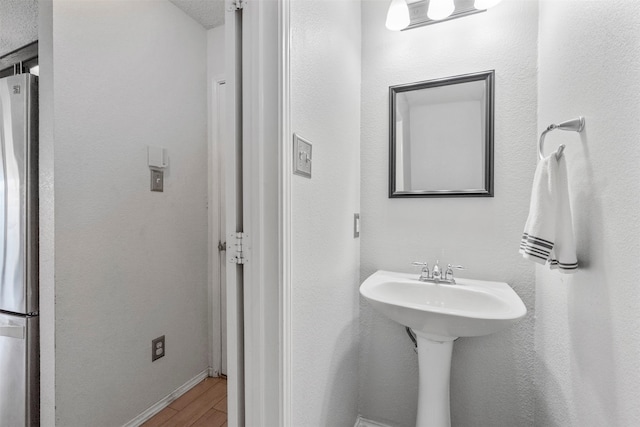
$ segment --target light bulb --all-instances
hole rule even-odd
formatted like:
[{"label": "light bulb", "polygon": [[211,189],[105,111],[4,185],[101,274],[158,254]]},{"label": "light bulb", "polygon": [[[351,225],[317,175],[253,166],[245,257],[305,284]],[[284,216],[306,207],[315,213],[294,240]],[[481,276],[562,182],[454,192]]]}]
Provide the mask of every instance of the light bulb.
[{"label": "light bulb", "polygon": [[454,1],[452,0],[430,0],[428,8],[427,15],[431,20],[441,20],[446,18],[450,16],[453,12],[455,8]]},{"label": "light bulb", "polygon": [[484,9],[488,9],[496,5],[502,1],[500,0],[475,0],[474,7],[479,10]]},{"label": "light bulb", "polygon": [[395,31],[399,31],[407,27],[410,23],[410,18],[408,6],[405,0],[392,0],[389,7],[386,19],[386,27],[390,30]]}]

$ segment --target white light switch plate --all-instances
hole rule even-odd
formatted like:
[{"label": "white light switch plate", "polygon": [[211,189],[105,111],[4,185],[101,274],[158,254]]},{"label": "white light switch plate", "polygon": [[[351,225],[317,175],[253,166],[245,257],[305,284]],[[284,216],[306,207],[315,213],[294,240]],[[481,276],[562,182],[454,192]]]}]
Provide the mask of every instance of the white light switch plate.
[{"label": "white light switch plate", "polygon": [[294,157],[294,174],[300,175],[311,179],[312,157],[312,144],[302,138],[298,135],[294,133],[294,147],[293,151]]}]

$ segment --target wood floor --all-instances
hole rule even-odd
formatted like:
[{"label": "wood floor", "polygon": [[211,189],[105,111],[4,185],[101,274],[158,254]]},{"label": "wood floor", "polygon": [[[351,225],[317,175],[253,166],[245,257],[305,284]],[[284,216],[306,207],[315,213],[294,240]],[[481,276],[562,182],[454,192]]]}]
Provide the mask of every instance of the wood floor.
[{"label": "wood floor", "polygon": [[144,423],[142,427],[227,427],[227,384],[226,379],[218,378],[207,378],[173,402],[166,408]]}]

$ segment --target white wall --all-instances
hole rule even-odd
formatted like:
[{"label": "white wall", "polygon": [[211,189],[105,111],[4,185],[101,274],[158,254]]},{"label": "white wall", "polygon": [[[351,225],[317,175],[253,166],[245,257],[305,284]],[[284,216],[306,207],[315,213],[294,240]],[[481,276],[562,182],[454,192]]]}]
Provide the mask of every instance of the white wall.
[{"label": "white wall", "polygon": [[40,418],[42,427],[55,427],[55,242],[54,155],[54,120],[55,108],[53,94],[53,1],[39,1],[38,27],[40,76],[39,81],[39,237],[40,337]]},{"label": "white wall", "polygon": [[224,76],[225,67],[224,58],[225,46],[225,26],[220,26],[215,28],[211,29],[206,32],[207,36],[207,72],[209,80],[213,78]]},{"label": "white wall", "polygon": [[0,3],[0,56],[4,55],[34,41],[38,40],[38,0],[2,0]]},{"label": "white wall", "polygon": [[[485,13],[404,32],[390,32],[384,26],[388,1],[364,1],[362,8],[362,126],[361,131],[362,205],[361,280],[379,269],[412,272],[411,261],[422,261],[463,264],[467,269],[461,277],[506,281],[521,297],[529,310],[529,315],[511,329],[490,336],[458,339],[454,347],[451,390],[452,424],[456,426],[525,426],[533,424],[533,333],[534,267],[518,254],[519,239],[527,216],[531,181],[536,163],[537,29],[538,5],[533,1],[506,1]],[[495,198],[388,199],[388,86],[481,71],[495,69]],[[384,318],[363,301],[360,312],[361,347],[360,362],[360,412],[364,417],[398,426],[415,426],[418,369],[416,356],[402,326]]]},{"label": "white wall", "polygon": [[[111,426],[123,424],[207,368],[207,138],[206,31],[167,1],[67,1],[61,0],[53,2],[53,41],[55,152],[56,425],[66,426]],[[150,193],[146,145],[167,147],[170,165],[165,174],[164,193]],[[165,334],[167,356],[151,364],[151,339]]]},{"label": "white wall", "polygon": [[640,3],[633,1],[601,1],[542,1],[540,8],[539,41],[539,130],[551,123],[582,115],[586,116],[586,128],[581,138],[573,133],[548,134],[549,149],[565,142],[575,232],[577,239],[579,270],[574,276],[565,276],[536,267],[536,426],[625,426],[640,425],[640,371],[637,366],[640,355],[640,296],[638,264],[640,257],[640,144],[640,100]]},{"label": "white wall", "polygon": [[358,328],[359,240],[353,238],[353,214],[359,211],[360,183],[359,155],[360,151],[360,1],[328,1],[291,1],[291,129],[313,143],[313,176],[311,180],[295,175],[292,180],[292,401],[294,426],[352,426],[357,415],[358,371]]}]

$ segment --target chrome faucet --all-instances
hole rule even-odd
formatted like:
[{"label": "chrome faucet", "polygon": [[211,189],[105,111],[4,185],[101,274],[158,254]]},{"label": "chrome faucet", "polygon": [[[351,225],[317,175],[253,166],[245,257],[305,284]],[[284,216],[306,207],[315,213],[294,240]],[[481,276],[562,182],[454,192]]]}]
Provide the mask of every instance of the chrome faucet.
[{"label": "chrome faucet", "polygon": [[453,272],[454,269],[459,270],[464,270],[464,267],[460,265],[456,265],[448,264],[443,275],[441,271],[438,259],[430,273],[427,262],[414,262],[411,264],[422,267],[422,268],[419,280],[424,282],[440,284],[454,284],[456,283]]}]

